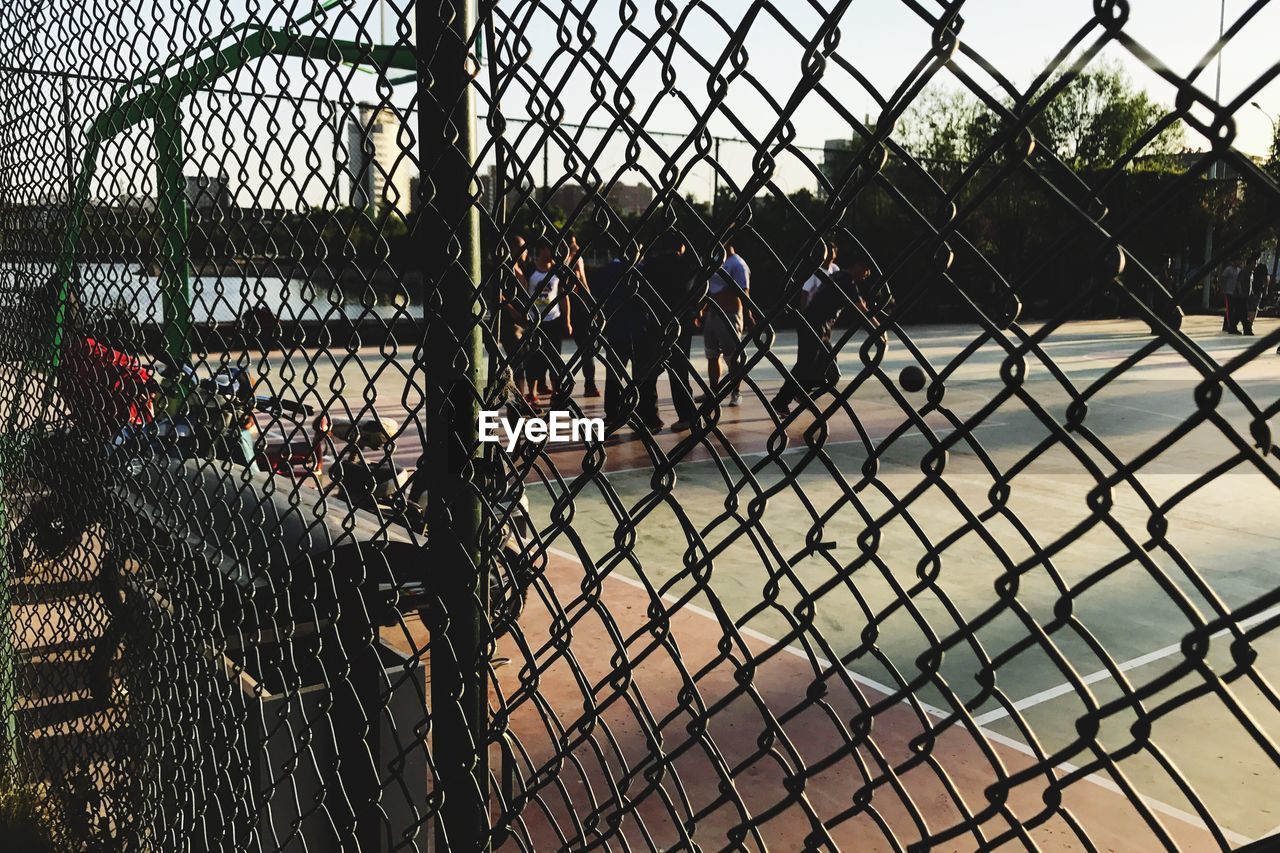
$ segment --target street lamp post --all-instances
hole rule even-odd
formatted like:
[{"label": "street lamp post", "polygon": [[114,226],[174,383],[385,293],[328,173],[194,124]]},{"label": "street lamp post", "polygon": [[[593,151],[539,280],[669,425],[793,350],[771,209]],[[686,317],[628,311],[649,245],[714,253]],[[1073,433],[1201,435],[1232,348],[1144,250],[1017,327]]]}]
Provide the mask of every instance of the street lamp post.
[{"label": "street lamp post", "polygon": [[1272,128],[1272,133],[1273,145],[1277,130],[1277,122],[1275,117],[1274,117],[1264,109],[1261,106],[1257,101],[1252,101],[1251,105],[1265,116],[1270,121]]}]

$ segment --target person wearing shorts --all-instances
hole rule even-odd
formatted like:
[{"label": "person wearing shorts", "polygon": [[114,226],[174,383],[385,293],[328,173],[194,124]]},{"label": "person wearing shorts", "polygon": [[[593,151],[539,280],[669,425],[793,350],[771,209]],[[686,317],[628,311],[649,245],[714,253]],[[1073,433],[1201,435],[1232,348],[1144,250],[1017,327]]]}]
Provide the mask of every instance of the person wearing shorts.
[{"label": "person wearing shorts", "polygon": [[530,331],[536,330],[538,341],[536,352],[530,356],[527,401],[531,407],[539,408],[541,404],[539,392],[550,395],[554,394],[553,379],[557,359],[552,355],[560,353],[563,339],[572,333],[569,308],[561,284],[561,278],[555,271],[550,244],[543,241],[538,244],[534,269],[528,275],[528,289],[532,301],[529,310]]},{"label": "person wearing shorts", "polygon": [[[708,303],[704,309],[702,320],[704,347],[708,364],[708,383],[714,391],[721,382],[721,360],[730,372],[744,360],[741,344],[744,330],[745,297],[749,296],[750,268],[731,245],[726,245],[726,260],[721,269],[712,275],[708,285]],[[737,407],[740,403],[739,383],[735,381],[727,405]]]}]

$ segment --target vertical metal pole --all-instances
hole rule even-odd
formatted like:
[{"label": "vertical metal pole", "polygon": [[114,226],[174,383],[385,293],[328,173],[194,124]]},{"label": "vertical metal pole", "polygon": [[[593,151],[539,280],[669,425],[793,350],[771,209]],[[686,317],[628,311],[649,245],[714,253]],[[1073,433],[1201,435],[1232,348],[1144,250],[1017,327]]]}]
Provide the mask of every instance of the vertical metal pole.
[{"label": "vertical metal pole", "polygon": [[[0,715],[3,727],[0,736],[0,785],[11,785],[15,780],[17,763],[16,674],[16,645],[10,603],[10,589],[12,566],[10,560],[10,545],[8,533],[11,529],[3,496],[0,496],[0,534],[3,538],[3,550],[0,554],[0,613]],[[5,443],[0,449],[0,471],[7,475],[19,460],[21,452],[12,446],[16,433],[9,428],[5,437]],[[15,400],[12,404],[15,408],[20,404]]]},{"label": "vertical metal pole", "polygon": [[421,203],[416,225],[424,292],[423,374],[426,378],[426,443],[418,475],[427,477],[428,556],[432,591],[439,593],[432,612],[425,614],[430,625],[432,749],[442,801],[436,832],[437,850],[472,851],[488,848],[487,673],[487,574],[481,564],[482,508],[477,470],[479,397],[485,366],[481,330],[479,201],[473,197],[476,157],[474,96],[467,54],[476,16],[470,0],[447,0],[439,3],[416,3],[418,82],[418,132]]},{"label": "vertical metal pole", "polygon": [[714,181],[713,188],[713,192],[710,209],[714,221],[718,199],[720,184],[720,148],[721,138],[714,136],[714,156],[715,162],[713,170]]},{"label": "vertical metal pole", "polygon": [[179,364],[186,364],[190,359],[192,330],[189,270],[186,254],[189,222],[183,175],[184,146],[179,105],[175,99],[166,99],[155,118],[155,137],[158,183],[157,212],[161,233],[161,266],[160,287],[164,320],[165,351]]},{"label": "vertical metal pole", "polygon": [[64,142],[66,162],[68,220],[71,216],[70,212],[76,202],[76,164],[74,154],[74,147],[72,125],[72,112],[69,76],[64,74],[61,78],[61,84],[63,100]]},{"label": "vertical metal pole", "polygon": [[[1224,46],[1221,42],[1225,31],[1225,12],[1226,0],[1220,0],[1220,27],[1218,51],[1216,63],[1215,104],[1221,104],[1222,64]],[[1204,261],[1207,265],[1213,251],[1214,229],[1213,213],[1211,209],[1205,237]],[[1207,311],[1211,308],[1211,294],[1212,274],[1207,270],[1202,283],[1202,308]],[[1211,194],[1216,196],[1216,182],[1219,177],[1220,162],[1215,152],[1215,159],[1211,166],[1209,178],[1212,183]]]}]

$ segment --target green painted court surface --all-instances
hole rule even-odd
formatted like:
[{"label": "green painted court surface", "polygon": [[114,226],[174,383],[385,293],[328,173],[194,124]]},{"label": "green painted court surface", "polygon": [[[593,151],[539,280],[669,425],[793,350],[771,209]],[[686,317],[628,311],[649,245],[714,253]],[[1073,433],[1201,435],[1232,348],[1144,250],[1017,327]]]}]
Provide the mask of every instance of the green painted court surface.
[{"label": "green painted court surface", "polygon": [[[1280,479],[1274,457],[1242,462],[1253,417],[1234,391],[1225,390],[1214,421],[1178,432],[1196,410],[1195,388],[1204,375],[1166,345],[1095,389],[1091,387],[1152,340],[1142,324],[1130,320],[1065,324],[1041,344],[1062,377],[1029,356],[1022,392],[976,423],[971,439],[951,446],[940,477],[922,473],[932,443],[914,425],[882,446],[928,398],[924,390],[898,400],[874,378],[827,420],[831,432],[820,454],[805,446],[812,415],[800,414],[783,443],[754,389],[745,389],[742,408],[722,410],[717,432],[674,468],[655,462],[642,441],[625,430],[605,445],[604,476],[579,478],[583,447],[563,446],[541,459],[525,493],[551,548],[587,556],[597,566],[679,597],[697,588],[689,603],[709,611],[721,606],[739,626],[842,664],[869,688],[913,683],[917,700],[947,713],[963,702],[987,732],[1086,764],[1095,753],[1072,746],[1094,736],[1076,725],[1089,708],[1138,694],[1156,751],[1138,748],[1119,763],[1127,779],[1165,815],[1193,810],[1161,763],[1175,765],[1235,844],[1280,828],[1278,756],[1267,756],[1257,744],[1280,731],[1273,684],[1280,680],[1280,637],[1273,608],[1244,623],[1255,659],[1249,668],[1236,665],[1230,636],[1216,638],[1200,665],[1189,665],[1178,644],[1193,627],[1275,588],[1280,575]],[[936,372],[948,368],[943,405],[963,424],[1001,393],[1003,349],[989,342],[954,366],[952,362],[980,332],[970,325],[907,329]],[[1261,319],[1254,339],[1222,335],[1219,317],[1190,317],[1183,327],[1209,371],[1220,370],[1278,325]],[[1229,375],[1261,411],[1280,401],[1280,359],[1273,344]],[[404,436],[419,434],[406,411],[421,404],[404,386],[413,354],[405,347],[394,368],[378,375],[376,409],[408,423]],[[385,357],[371,349],[339,360],[325,355],[314,367],[317,387],[365,388],[364,366]],[[1122,753],[1139,718],[1132,704],[1108,714],[1097,733],[1098,755]],[[1072,450],[1060,441],[1027,462],[1028,455],[1068,421],[1066,381],[1090,399]],[[1109,511],[1096,516],[1087,501],[1098,480],[1139,458],[1136,483],[1113,486]],[[1164,546],[1151,540],[1152,510],[1195,483],[1167,514]],[[781,374],[763,358],[750,373],[761,394],[772,396]],[[993,511],[990,495],[996,473],[1014,471],[1004,513]],[[566,506],[572,489],[572,537],[547,519],[553,502]],[[770,351],[785,366],[795,360],[794,334],[782,332]],[[893,379],[912,356],[894,341],[883,365]],[[926,418],[936,442],[953,434],[951,422],[936,412]],[[840,359],[845,383],[860,367],[857,340]],[[406,437],[394,449],[400,463],[412,466],[421,449]],[[949,644],[935,675],[922,656],[941,642]],[[994,670],[994,687],[1017,712],[1017,719],[977,679]],[[861,477],[870,448],[881,448],[874,478]],[[667,454],[686,438],[667,431],[656,442]],[[659,386],[663,419],[675,420],[665,382]],[[858,542],[868,528],[878,529],[878,542],[864,552]],[[602,414],[600,400],[579,401],[586,415]],[[996,588],[1013,566],[1017,589]],[[1146,451],[1172,435],[1178,439],[1148,458]]]},{"label": "green painted court surface", "polygon": [[[992,509],[993,471],[1013,471],[1052,431],[1023,399],[1010,398],[972,431],[982,454],[963,440],[950,450],[941,476],[929,477],[920,469],[932,443],[914,427],[891,443],[872,479],[861,476],[870,451],[909,418],[884,386],[872,379],[849,402],[870,441],[859,438],[847,411],[828,417],[832,436],[819,454],[805,446],[806,414],[790,430],[788,449],[760,437],[771,425],[758,399],[724,411],[720,432],[705,444],[717,457],[680,463],[669,492],[630,441],[610,446],[607,478],[593,479],[573,500],[573,529],[592,560],[668,593],[711,611],[723,607],[739,625],[839,661],[868,684],[913,683],[918,700],[948,712],[960,700],[987,729],[1025,744],[1030,735],[1050,754],[1081,739],[1076,722],[1088,709],[1123,697],[1107,659],[1141,698],[1159,756],[1141,749],[1119,765],[1142,794],[1184,811],[1192,810],[1159,762],[1174,763],[1236,840],[1261,836],[1280,824],[1275,764],[1249,732],[1280,732],[1275,705],[1265,694],[1280,675],[1280,634],[1263,633],[1248,643],[1258,658],[1243,670],[1233,661],[1230,636],[1216,638],[1199,669],[1188,665],[1178,643],[1195,624],[1253,599],[1277,584],[1280,505],[1274,458],[1241,463],[1198,487],[1169,511],[1164,545],[1151,539],[1152,508],[1248,447],[1251,416],[1230,391],[1217,408],[1223,424],[1203,423],[1142,465],[1135,483],[1112,487],[1110,509],[1096,514],[1087,499],[1098,483],[1087,465],[1107,476],[1176,430],[1197,409],[1193,394],[1200,377],[1181,356],[1164,347],[1093,393],[1073,452],[1059,442],[1014,475],[1003,513]],[[1080,393],[1150,339],[1139,324],[1119,321],[1068,325],[1042,347]],[[963,423],[999,394],[1003,350],[988,344],[947,379],[944,404]],[[1067,424],[1068,391],[1031,355],[1023,393],[1059,425]],[[1273,347],[1233,376],[1264,411],[1280,397],[1280,360]],[[909,329],[935,369],[942,369],[976,333],[970,328]],[[1184,328],[1215,361],[1225,364],[1252,340],[1218,334],[1214,318],[1190,318]],[[1131,743],[1138,715],[1131,704],[1107,716],[1096,739],[1102,751],[1115,753]],[[1015,709],[1025,729],[979,684],[978,676],[994,671],[994,686]],[[529,498],[544,527],[550,499],[547,487],[530,484]],[[764,364],[752,374],[766,394],[777,388],[777,373]],[[893,346],[885,365],[891,377],[908,361],[902,346]],[[786,365],[794,358],[790,337],[784,334],[772,349]],[[935,442],[952,433],[947,419],[929,415]],[[926,655],[942,641],[949,645],[935,676]],[[1200,697],[1166,714],[1163,702],[1189,693]],[[1268,611],[1245,623],[1265,631],[1278,614]],[[856,349],[841,365],[846,382],[858,372]],[[617,508],[642,515],[635,524],[618,522]],[[925,405],[922,392],[905,396],[912,405]],[[574,551],[565,537],[550,544]],[[1088,762],[1088,749],[1071,762]]]}]

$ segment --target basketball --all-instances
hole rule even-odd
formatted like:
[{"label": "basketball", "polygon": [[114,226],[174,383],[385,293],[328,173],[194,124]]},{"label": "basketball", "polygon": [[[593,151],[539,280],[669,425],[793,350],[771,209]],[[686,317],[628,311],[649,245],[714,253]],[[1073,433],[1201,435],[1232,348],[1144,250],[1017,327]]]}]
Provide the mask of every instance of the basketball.
[{"label": "basketball", "polygon": [[899,383],[902,388],[909,392],[917,392],[924,388],[926,381],[926,375],[920,367],[912,365],[903,368],[899,376]]}]

